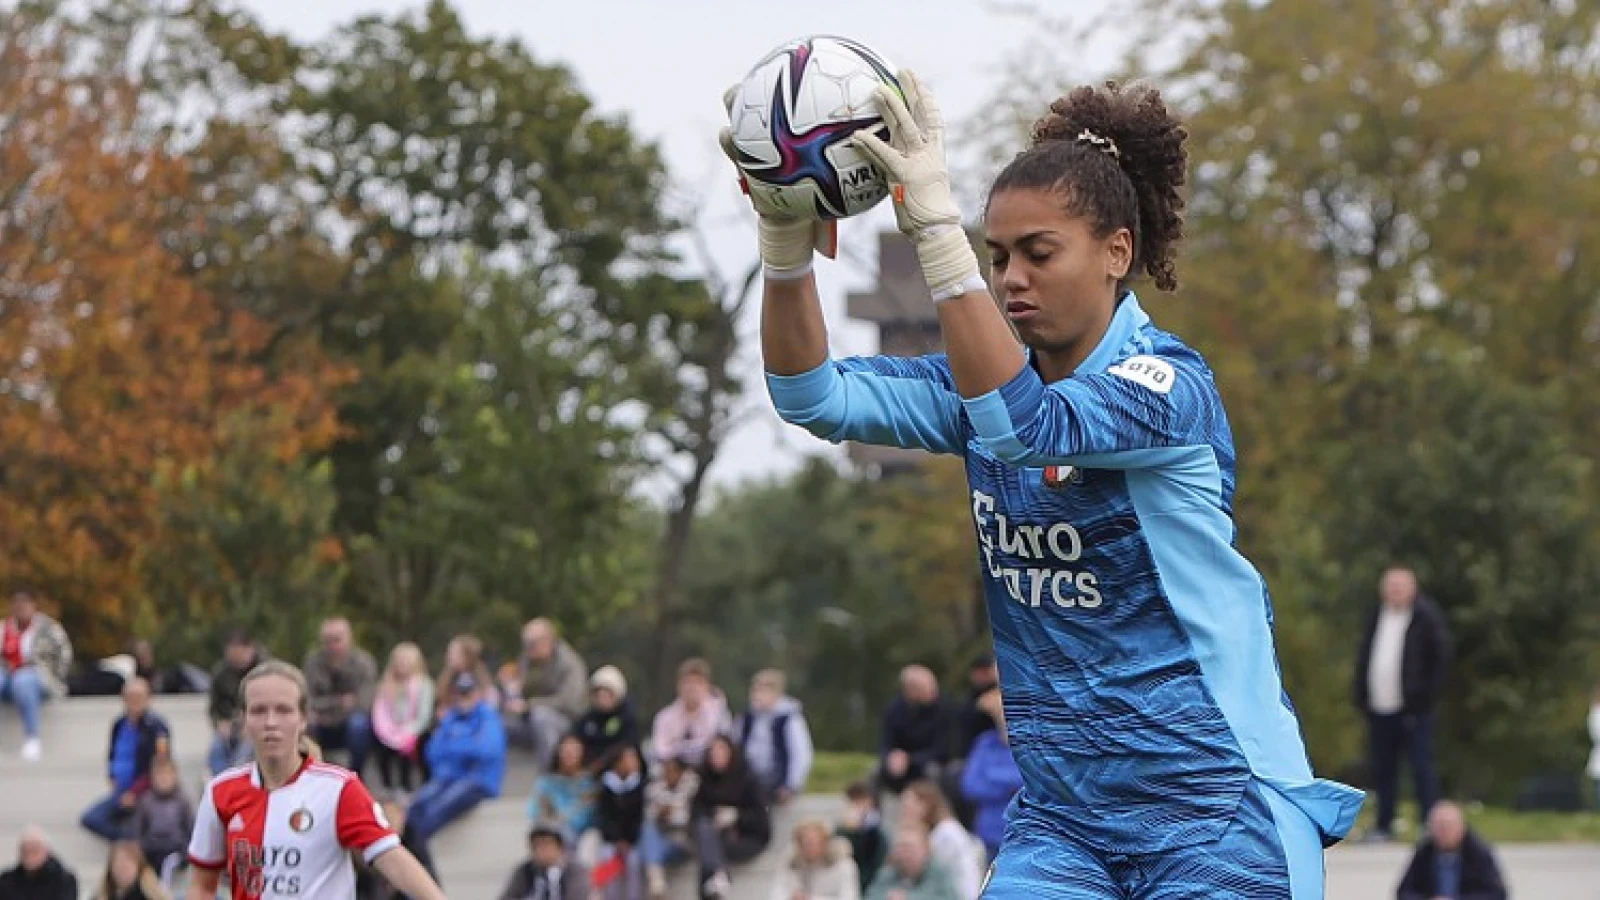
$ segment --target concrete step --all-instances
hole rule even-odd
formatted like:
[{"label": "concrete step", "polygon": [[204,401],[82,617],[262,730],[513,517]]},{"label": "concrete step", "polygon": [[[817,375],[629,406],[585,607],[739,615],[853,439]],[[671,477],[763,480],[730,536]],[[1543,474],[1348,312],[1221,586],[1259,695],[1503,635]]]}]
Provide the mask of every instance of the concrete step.
[{"label": "concrete step", "polygon": [[[55,767],[104,766],[111,724],[122,714],[122,702],[118,697],[86,697],[47,702],[42,710],[40,736],[46,754],[39,764],[40,771],[49,772]],[[178,758],[204,760],[212,736],[206,713],[206,698],[202,695],[176,695],[155,697],[151,707],[167,720],[172,731],[174,756]],[[13,707],[0,704],[0,761],[15,761],[23,739],[22,729]]]}]

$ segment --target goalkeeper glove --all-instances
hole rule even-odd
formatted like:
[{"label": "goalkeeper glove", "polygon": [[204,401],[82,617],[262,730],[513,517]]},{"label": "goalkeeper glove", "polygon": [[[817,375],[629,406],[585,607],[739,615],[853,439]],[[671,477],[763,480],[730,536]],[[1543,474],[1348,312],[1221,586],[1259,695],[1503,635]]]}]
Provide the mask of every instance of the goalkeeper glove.
[{"label": "goalkeeper glove", "polygon": [[[773,280],[790,280],[802,277],[812,271],[813,252],[819,252],[829,259],[835,257],[837,242],[836,222],[798,217],[787,211],[781,211],[762,201],[759,194],[750,191],[747,179],[739,163],[730,127],[724,126],[719,133],[719,145],[738,171],[741,189],[750,198],[758,218],[758,248],[765,276]],[[737,89],[735,85],[724,93],[724,105],[730,112]]]},{"label": "goalkeeper glove", "polygon": [[852,138],[860,150],[877,164],[890,180],[895,212],[900,230],[912,239],[927,283],[936,302],[987,288],[962,223],[961,213],[953,197],[944,151],[944,123],[935,99],[911,71],[903,71],[898,75],[905,99],[886,86],[879,86],[874,97],[888,126],[890,138],[888,144],[864,129]]}]

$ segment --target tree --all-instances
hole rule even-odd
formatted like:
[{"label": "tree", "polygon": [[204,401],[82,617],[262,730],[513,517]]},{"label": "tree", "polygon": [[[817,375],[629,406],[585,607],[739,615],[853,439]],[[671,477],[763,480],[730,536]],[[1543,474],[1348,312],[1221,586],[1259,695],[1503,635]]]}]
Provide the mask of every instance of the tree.
[{"label": "tree", "polygon": [[578,639],[635,600],[651,558],[636,542],[628,491],[630,431],[606,415],[610,385],[593,371],[594,354],[565,330],[563,310],[533,282],[480,268],[458,280],[465,317],[441,365],[450,367],[425,379],[437,391],[424,415],[440,471],[418,481],[410,495],[387,502],[375,536],[358,542],[355,571],[362,585],[350,602],[387,635],[443,643],[454,630],[473,628],[501,651],[512,651],[519,623],[535,610],[558,619]]},{"label": "tree", "polygon": [[161,619],[156,597],[141,576],[141,563],[164,539],[157,514],[157,474],[211,461],[222,443],[217,422],[272,409],[256,437],[256,452],[290,458],[325,445],[334,435],[334,417],[321,392],[338,376],[313,354],[295,374],[269,372],[251,360],[267,336],[259,320],[222,310],[185,272],[165,241],[183,226],[171,216],[171,198],[185,197],[190,188],[182,162],[140,141],[136,87],[122,77],[77,73],[48,30],[21,16],[0,27],[0,354],[7,365],[0,382],[0,447],[5,455],[0,477],[0,538],[20,551],[3,561],[7,575],[34,580],[63,605],[63,617],[89,654],[120,645],[131,622]]},{"label": "tree", "polygon": [[179,468],[164,463],[154,477],[155,521],[162,538],[141,557],[141,579],[160,604],[132,622],[137,633],[162,635],[161,651],[173,659],[208,659],[216,654],[219,623],[246,630],[265,647],[284,648],[310,646],[320,619],[331,612],[347,570],[348,549],[332,532],[333,495],[330,465],[307,454],[286,457],[260,451],[260,442],[280,427],[265,413],[236,413],[222,424],[219,447],[211,458]]}]

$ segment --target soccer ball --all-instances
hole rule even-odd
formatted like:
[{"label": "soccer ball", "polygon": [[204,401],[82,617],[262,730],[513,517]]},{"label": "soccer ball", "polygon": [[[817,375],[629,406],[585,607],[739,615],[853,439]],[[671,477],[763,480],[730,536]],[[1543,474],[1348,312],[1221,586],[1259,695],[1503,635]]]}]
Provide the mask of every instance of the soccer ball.
[{"label": "soccer ball", "polygon": [[858,42],[838,37],[817,35],[786,43],[761,59],[737,88],[729,110],[734,147],[750,193],[774,206],[807,218],[836,219],[862,214],[888,194],[888,180],[867,158],[845,143],[855,132],[866,128],[887,141],[888,131],[873,100],[874,89],[882,83],[900,91],[894,68],[880,55]]}]

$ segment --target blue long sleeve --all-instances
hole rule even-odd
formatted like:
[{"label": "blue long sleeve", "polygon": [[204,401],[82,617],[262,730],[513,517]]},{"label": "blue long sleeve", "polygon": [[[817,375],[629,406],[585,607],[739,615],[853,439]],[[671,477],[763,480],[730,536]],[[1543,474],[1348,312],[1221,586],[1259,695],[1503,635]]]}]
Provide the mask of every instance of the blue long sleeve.
[{"label": "blue long sleeve", "polygon": [[961,454],[966,442],[960,396],[956,393],[946,358],[942,355],[915,357],[876,356],[831,360],[808,372],[793,376],[766,375],[769,394],[781,418],[831,442],[852,441],[950,454]]}]

